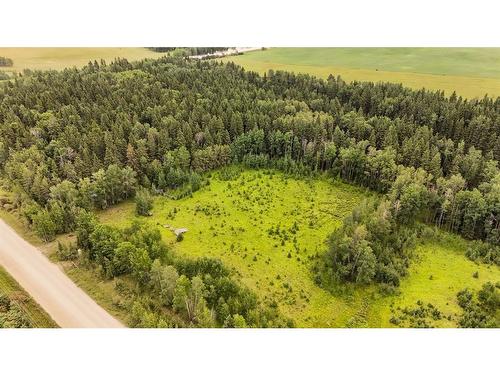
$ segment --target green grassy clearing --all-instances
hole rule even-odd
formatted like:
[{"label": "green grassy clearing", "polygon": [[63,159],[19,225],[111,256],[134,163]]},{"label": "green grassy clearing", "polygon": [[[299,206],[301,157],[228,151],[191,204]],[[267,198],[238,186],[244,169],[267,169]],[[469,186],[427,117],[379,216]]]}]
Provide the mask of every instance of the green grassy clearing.
[{"label": "green grassy clearing", "polygon": [[[310,257],[322,251],[325,238],[330,232],[341,224],[342,220],[364,196],[361,190],[342,184],[331,184],[324,179],[309,181],[291,179],[280,173],[267,174],[255,171],[243,172],[235,181],[222,181],[213,177],[209,186],[198,192],[193,197],[176,201],[161,197],[156,199],[152,217],[143,219],[153,224],[170,225],[176,228],[185,227],[189,230],[182,242],[176,242],[174,234],[168,229],[162,228],[165,240],[172,243],[176,252],[189,256],[205,256],[221,258],[227,265],[233,268],[242,282],[251,288],[263,299],[273,299],[279,302],[282,312],[296,321],[299,326],[335,326],[344,324],[355,308],[347,303],[333,299],[330,294],[314,284],[310,270]],[[135,219],[133,204],[124,204],[103,213],[100,220],[116,226],[125,226]],[[295,247],[294,235],[288,234],[288,238],[268,234],[269,229],[279,224],[281,229],[290,229],[297,222],[299,228],[296,234],[297,242]]]},{"label": "green grassy clearing", "polygon": [[385,81],[399,83],[415,89],[443,90],[447,95],[455,91],[460,95],[469,98],[500,95],[500,48],[272,48],[264,51],[249,52],[243,55],[226,57],[223,61],[231,60],[249,70],[264,73],[270,69],[291,71],[297,73],[306,73],[326,79],[330,74],[339,75],[346,81]]},{"label": "green grassy clearing", "polygon": [[[446,316],[454,316],[462,312],[456,301],[456,294],[461,290],[467,287],[473,290],[480,290],[483,284],[489,281],[494,283],[500,281],[500,268],[494,265],[476,264],[464,256],[467,246],[467,241],[458,236],[447,233],[440,233],[437,239],[432,239],[418,246],[415,252],[416,256],[409,269],[409,276],[403,279],[400,288],[400,295],[390,297],[376,301],[371,308],[378,313],[371,315],[368,322],[370,326],[390,327],[394,325],[389,323],[390,317],[398,315],[397,307],[416,307],[416,301],[421,300],[426,304],[431,303],[435,306]],[[439,327],[456,327],[456,323],[443,319],[434,323]],[[474,279],[473,275],[477,270],[479,277]],[[391,303],[394,307],[391,312]]]},{"label": "green grassy clearing", "polygon": [[32,300],[32,299],[12,277],[0,265],[0,293],[8,297],[11,301],[11,306],[13,304],[17,305],[33,327],[38,328],[50,328],[57,327],[56,323],[45,313],[37,303]]},{"label": "green grassy clearing", "polygon": [[[374,287],[349,287],[332,295],[314,283],[310,269],[314,260],[309,258],[325,250],[324,241],[328,234],[340,225],[344,217],[366,196],[365,192],[354,187],[322,178],[315,180],[296,180],[277,172],[245,171],[234,181],[221,181],[216,172],[210,181],[210,185],[195,193],[193,197],[174,200],[163,197],[156,197],[152,217],[138,219],[160,226],[164,239],[172,245],[177,253],[192,257],[205,256],[217,257],[233,269],[240,279],[262,298],[277,301],[283,314],[293,319],[298,327],[340,327],[349,326],[390,327],[391,307],[413,307],[417,300],[434,303],[444,314],[458,314],[460,310],[455,300],[456,293],[467,286],[478,290],[485,281],[500,281],[500,271],[497,267],[474,264],[464,256],[466,241],[454,235],[443,234],[418,246],[409,274],[403,281],[398,295],[384,296]],[[133,203],[128,202],[100,213],[100,221],[123,228],[136,219]],[[176,242],[175,235],[163,225],[189,229],[182,242]],[[438,326],[455,326],[453,322],[444,319],[433,323]],[[281,235],[269,235],[268,230],[279,225]],[[297,221],[299,229],[295,235],[289,231]],[[479,279],[471,277],[475,271],[479,271]],[[287,240],[282,229],[287,229]]]},{"label": "green grassy clearing", "polygon": [[[341,224],[342,220],[367,194],[364,190],[323,178],[307,180],[297,180],[277,172],[248,170],[242,173],[235,181],[221,181],[214,172],[208,186],[186,198],[175,200],[164,197],[155,197],[153,217],[141,218],[136,217],[134,202],[128,201],[99,213],[101,222],[124,228],[134,220],[142,220],[160,226],[165,241],[171,243],[177,253],[192,257],[205,256],[217,257],[234,270],[236,277],[252,289],[263,299],[273,299],[279,303],[282,314],[292,318],[298,327],[395,327],[390,322],[391,317],[399,314],[398,308],[415,307],[418,300],[435,305],[445,316],[452,315],[452,321],[442,319],[431,323],[439,327],[455,327],[456,315],[462,312],[456,302],[456,293],[466,287],[477,290],[487,281],[500,282],[500,271],[499,267],[473,263],[464,256],[468,242],[455,235],[443,233],[418,245],[407,277],[403,278],[397,294],[385,296],[375,287],[348,287],[332,294],[314,284],[310,270],[313,260],[308,257],[325,251],[324,241],[327,235]],[[129,313],[122,303],[124,299],[116,289],[116,281],[103,280],[97,270],[76,266],[71,262],[64,262],[63,266],[67,274],[94,299],[116,317],[126,322]],[[36,238],[16,215],[0,210],[4,219],[7,214],[11,223],[22,235]],[[296,221],[299,229],[295,235],[287,231],[288,238],[282,246],[283,235],[269,235],[268,229],[279,224],[281,229],[290,229]],[[53,260],[58,241],[67,242],[75,239],[71,234],[61,236],[55,241],[41,247]],[[164,224],[177,228],[184,227],[189,229],[182,242],[176,242],[174,234]],[[298,253],[292,239],[297,236]],[[479,278],[472,276],[478,270]]]}]

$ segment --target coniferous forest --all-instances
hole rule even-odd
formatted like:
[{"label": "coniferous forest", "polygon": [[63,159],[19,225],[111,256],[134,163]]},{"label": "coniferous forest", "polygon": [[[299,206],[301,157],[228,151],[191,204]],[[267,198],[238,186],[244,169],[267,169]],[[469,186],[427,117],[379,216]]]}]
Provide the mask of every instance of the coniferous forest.
[{"label": "coniferous forest", "polygon": [[[432,227],[458,234],[471,243],[465,256],[474,261],[496,267],[500,266],[500,98],[464,99],[454,94],[448,97],[442,92],[416,91],[391,83],[346,82],[332,75],[326,81],[306,75],[270,70],[264,77],[231,63],[165,57],[157,60],[94,62],[81,69],[66,69],[62,71],[32,72],[0,84],[0,173],[16,196],[11,205],[43,240],[51,241],[59,234],[76,232],[77,242],[74,248],[60,245],[59,256],[75,260],[79,249],[88,263],[98,265],[107,279],[127,275],[138,284],[139,295],[150,295],[153,302],[147,304],[137,301],[132,305],[133,326],[293,327],[294,322],[280,315],[279,306],[259,300],[218,258],[188,259],[172,252],[162,240],[158,228],[135,224],[122,230],[99,223],[94,214],[134,197],[138,215],[149,215],[153,197],[176,189],[182,198],[205,186],[207,173],[234,164],[253,169],[274,169],[297,176],[326,175],[371,191],[373,196],[360,203],[326,239],[325,251],[316,258],[312,270],[315,283],[327,289],[333,284],[376,285],[396,289],[407,274],[417,239],[426,236]],[[476,298],[466,289],[457,297],[464,313],[459,325],[470,327],[498,327],[499,286],[486,283]]]}]

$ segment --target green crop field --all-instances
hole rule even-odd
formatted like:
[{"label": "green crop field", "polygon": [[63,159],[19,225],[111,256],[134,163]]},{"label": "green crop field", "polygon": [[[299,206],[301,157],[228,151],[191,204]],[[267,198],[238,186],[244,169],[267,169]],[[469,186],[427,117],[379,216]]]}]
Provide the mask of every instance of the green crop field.
[{"label": "green crop field", "polygon": [[0,48],[0,56],[6,57],[12,59],[14,63],[12,67],[0,67],[0,71],[17,72],[21,72],[25,69],[36,70],[47,70],[51,69],[58,70],[74,67],[81,67],[85,65],[90,61],[98,60],[98,63],[102,59],[109,62],[119,57],[126,58],[131,61],[147,58],[157,58],[163,56],[164,54],[151,51],[145,48],[116,48],[112,47],[98,48],[40,48]]},{"label": "green crop field", "polygon": [[272,48],[267,50],[251,52],[238,56],[225,57],[224,61],[233,61],[246,69],[264,73],[271,69],[311,74],[326,79],[330,74],[339,75],[346,81],[385,81],[399,83],[415,89],[443,90],[447,95],[455,91],[460,95],[469,98],[500,95],[500,48]]},{"label": "green crop field", "polygon": [[[263,299],[275,300],[285,316],[292,318],[298,327],[393,326],[389,321],[392,315],[391,308],[413,306],[419,299],[427,303],[431,302],[446,314],[456,314],[460,312],[455,300],[456,293],[466,285],[478,290],[482,282],[499,280],[500,272],[498,268],[475,264],[464,256],[466,241],[450,235],[443,235],[442,239],[433,239],[418,247],[409,277],[405,278],[397,295],[384,296],[374,287],[349,287],[333,294],[315,285],[311,270],[314,255],[325,252],[325,240],[328,234],[341,225],[343,219],[367,194],[363,190],[324,178],[309,180],[298,180],[273,171],[246,171],[230,181],[220,180],[216,172],[210,180],[210,184],[190,197],[177,200],[160,197],[156,198],[152,217],[140,219],[161,227],[165,241],[171,243],[177,253],[192,257],[206,256],[220,258],[240,279]],[[134,213],[134,204],[128,202],[102,212],[99,217],[103,223],[124,227],[137,218]],[[188,228],[184,241],[177,242],[170,228]],[[437,326],[454,326],[453,322],[444,319],[433,323]],[[471,277],[475,271],[480,271],[478,280]]]},{"label": "green crop field", "polygon": [[[0,266],[0,295],[6,296],[10,300],[11,308],[14,304],[22,314],[24,319],[27,319],[31,326],[35,328],[47,328],[58,327],[55,323],[31,298],[7,272]],[[1,310],[0,313],[0,320],[1,316]]]}]

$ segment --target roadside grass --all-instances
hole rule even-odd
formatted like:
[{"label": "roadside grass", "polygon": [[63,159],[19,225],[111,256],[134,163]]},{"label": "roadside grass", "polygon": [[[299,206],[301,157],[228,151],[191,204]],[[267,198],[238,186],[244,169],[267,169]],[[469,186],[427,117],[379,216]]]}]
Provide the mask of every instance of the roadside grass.
[{"label": "roadside grass", "polygon": [[[112,280],[104,278],[100,270],[95,267],[84,262],[74,261],[60,261],[57,255],[58,242],[65,245],[75,242],[76,238],[73,233],[60,235],[53,241],[46,243],[39,247],[42,252],[53,262],[59,265],[70,279],[79,287],[83,290],[98,304],[113,316],[126,325],[129,317],[129,308],[125,297],[121,295],[116,287],[118,279]],[[129,289],[134,288],[133,284],[129,282],[126,278],[120,278],[119,283],[126,284]]]},{"label": "roadside grass", "polygon": [[103,59],[108,63],[119,57],[128,59],[129,61],[140,60],[146,58],[158,58],[166,54],[152,51],[146,48],[139,47],[119,48],[114,47],[68,48],[42,48],[38,47],[34,48],[14,48],[0,47],[0,56],[11,58],[15,64],[11,67],[0,67],[0,71],[21,73],[24,69],[37,70],[61,70],[65,68],[78,67],[83,67],[90,61],[99,61]]},{"label": "roadside grass", "polygon": [[339,75],[346,81],[366,81],[377,82],[384,81],[402,84],[414,89],[443,90],[447,96],[454,91],[466,98],[483,98],[486,94],[495,97],[500,95],[500,48],[272,48],[267,50],[249,52],[242,55],[225,57],[220,61],[232,61],[247,69],[263,74],[271,70],[283,70],[326,78],[331,74],[335,76]]},{"label": "roadside grass", "polygon": [[129,311],[125,299],[121,296],[116,287],[116,282],[112,280],[104,280],[98,270],[89,268],[84,268],[68,264],[63,267],[66,274],[97,303],[113,316],[126,325],[129,318]]},{"label": "roadside grass", "polygon": [[0,266],[0,293],[5,295],[12,301],[10,302],[17,305],[29,321],[34,328],[53,328],[57,327],[56,323],[49,316],[22,288],[5,270],[4,268]]}]

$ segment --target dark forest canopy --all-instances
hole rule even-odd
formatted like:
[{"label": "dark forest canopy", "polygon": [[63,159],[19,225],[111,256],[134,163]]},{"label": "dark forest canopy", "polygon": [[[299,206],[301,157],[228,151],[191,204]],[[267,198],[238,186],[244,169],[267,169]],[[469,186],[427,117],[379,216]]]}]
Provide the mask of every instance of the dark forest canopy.
[{"label": "dark forest canopy", "polygon": [[155,52],[158,52],[163,53],[172,51],[178,47],[146,47],[149,49]]},{"label": "dark forest canopy", "polygon": [[147,48],[155,52],[165,53],[170,52],[177,50],[182,52],[181,55],[192,56],[210,54],[220,51],[224,51],[230,48],[228,47],[149,47]]},{"label": "dark forest canopy", "polygon": [[[138,184],[158,192],[185,185],[194,190],[200,186],[200,173],[233,162],[243,163],[251,167],[270,166],[291,172],[326,171],[345,180],[388,195],[387,200],[364,211],[388,212],[389,233],[395,238],[407,235],[400,227],[417,218],[461,234],[466,238],[486,240],[492,246],[500,245],[500,99],[484,98],[470,101],[454,95],[448,98],[441,92],[414,91],[397,84],[357,82],[349,84],[334,75],[324,81],[307,75],[271,71],[263,77],[231,64],[166,58],[131,63],[121,59],[109,64],[89,63],[86,68],[33,73],[5,84],[0,93],[0,168],[20,195],[19,205],[28,220],[44,238],[50,239],[54,234],[74,229],[76,213],[79,209],[104,208],[134,195]],[[365,220],[354,218],[348,238],[370,238]],[[390,271],[382,274],[373,268],[361,279],[391,278]],[[384,256],[390,246],[380,239],[380,257]],[[346,278],[355,281],[355,273]]]}]

